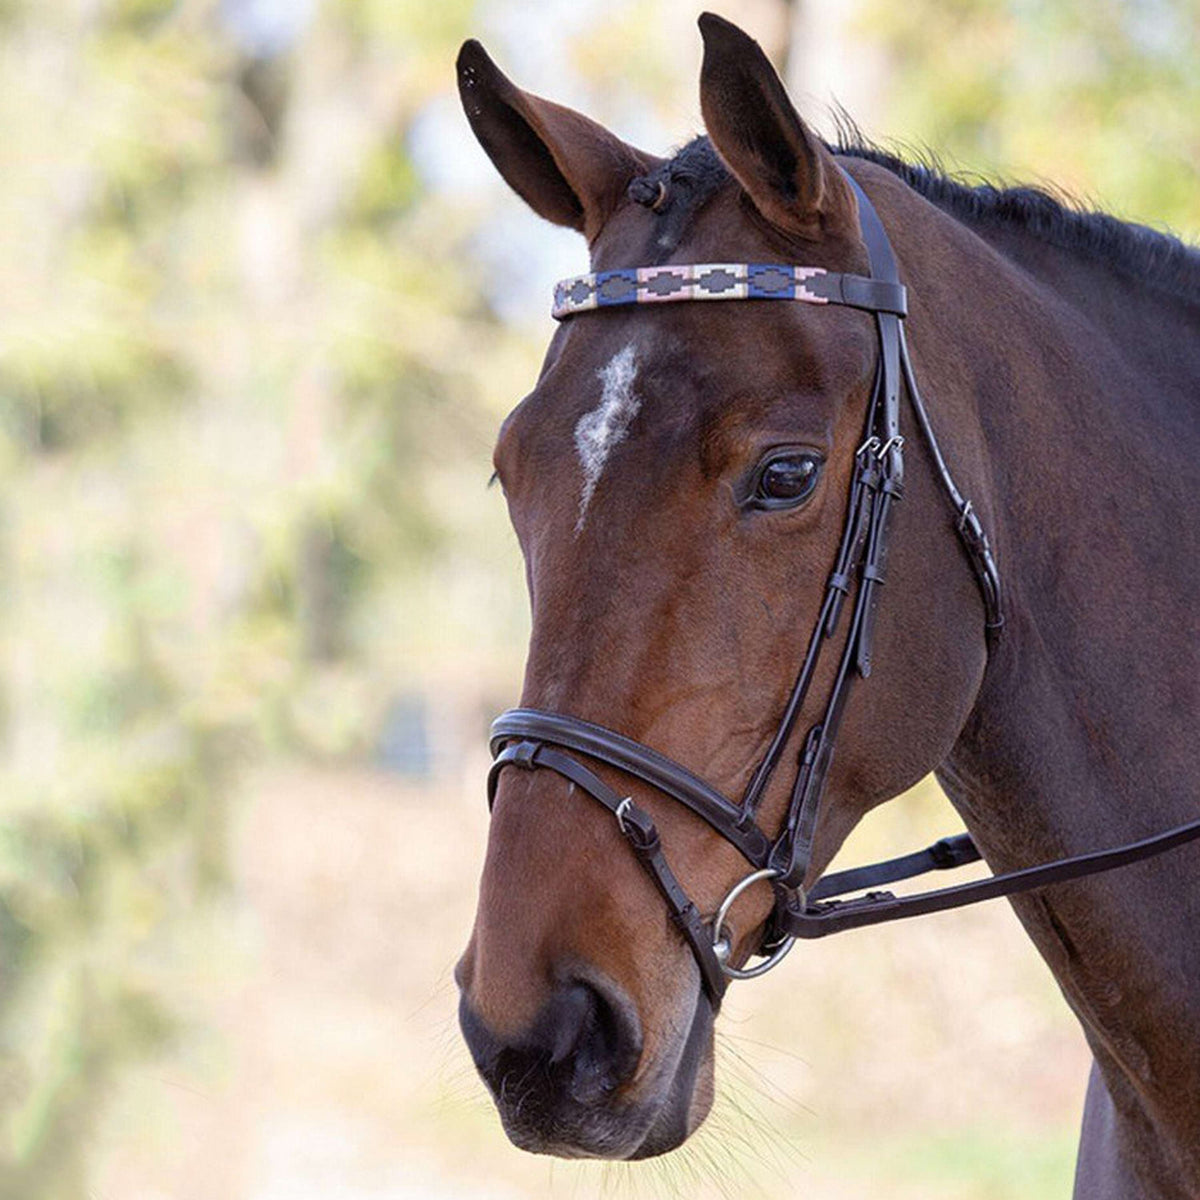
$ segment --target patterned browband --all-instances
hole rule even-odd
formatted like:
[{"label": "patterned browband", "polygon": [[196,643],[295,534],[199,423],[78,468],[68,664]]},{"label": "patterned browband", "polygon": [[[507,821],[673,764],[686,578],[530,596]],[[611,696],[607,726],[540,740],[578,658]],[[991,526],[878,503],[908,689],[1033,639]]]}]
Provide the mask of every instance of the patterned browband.
[{"label": "patterned browband", "polygon": [[557,321],[585,311],[613,306],[699,300],[789,300],[815,304],[836,304],[905,317],[907,309],[905,288],[901,284],[814,267],[779,264],[722,263],[714,264],[676,264],[653,267],[623,268],[568,278],[555,285],[552,315]]}]

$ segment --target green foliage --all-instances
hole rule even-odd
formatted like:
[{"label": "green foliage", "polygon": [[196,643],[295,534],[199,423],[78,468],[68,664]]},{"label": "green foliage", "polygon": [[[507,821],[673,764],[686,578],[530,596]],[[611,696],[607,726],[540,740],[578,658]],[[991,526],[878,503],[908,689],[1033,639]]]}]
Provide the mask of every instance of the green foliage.
[{"label": "green foliage", "polygon": [[482,496],[488,431],[471,386],[470,360],[506,338],[482,313],[482,336],[455,321],[461,287],[421,251],[435,222],[449,252],[469,231],[438,219],[409,158],[403,135],[465,35],[471,5],[329,4],[291,50],[266,60],[239,52],[214,5],[116,0],[90,9],[82,31],[55,7],[5,5],[0,14],[0,119],[12,133],[4,150],[0,370],[0,565],[3,660],[0,707],[0,1200],[75,1200],[86,1195],[89,1140],[125,1067],[187,1035],[186,959],[228,874],[226,835],[235,768],[254,753],[368,754],[383,710],[401,679],[375,648],[389,636],[401,656],[431,633],[389,615],[383,596],[412,571],[433,569],[450,534],[430,496],[431,472],[450,443],[466,448]]},{"label": "green foliage", "polygon": [[1200,238],[1200,197],[1196,185],[1200,146],[1194,115],[1200,108],[1200,79],[1195,70],[1195,31],[1200,25],[1200,7],[1195,0],[1164,0],[1140,5],[1111,0],[1059,0],[1051,5],[1022,0],[921,0],[898,6],[869,0],[857,24],[862,36],[881,41],[889,64],[886,135],[935,149],[951,166],[1010,179],[1051,181],[1072,195],[1124,217],[1174,229],[1194,239]]},{"label": "green foliage", "polygon": [[1074,1131],[1053,1140],[1038,1136],[991,1128],[969,1127],[921,1139],[911,1139],[883,1149],[879,1184],[901,1182],[919,1186],[922,1194],[937,1197],[970,1194],[984,1200],[1005,1200],[1016,1195],[1033,1200],[1052,1200],[1069,1195],[1074,1174],[1076,1139]]},{"label": "green foliage", "polygon": [[380,144],[367,156],[347,210],[347,223],[374,226],[386,225],[403,217],[419,197],[419,182],[411,160],[398,138],[395,142]]},{"label": "green foliage", "polygon": [[181,399],[188,389],[189,375],[184,364],[169,350],[130,329],[107,329],[77,332],[68,358],[59,345],[27,345],[16,348],[0,369],[0,426],[16,454],[70,450],[97,441]]}]

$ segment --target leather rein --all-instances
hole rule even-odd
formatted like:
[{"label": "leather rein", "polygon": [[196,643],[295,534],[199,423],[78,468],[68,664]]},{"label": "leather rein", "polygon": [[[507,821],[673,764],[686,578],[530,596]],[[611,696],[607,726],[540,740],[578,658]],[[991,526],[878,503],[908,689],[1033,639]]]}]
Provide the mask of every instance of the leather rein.
[{"label": "leather rein", "polygon": [[[853,178],[843,173],[858,201],[861,233],[868,252],[870,277],[781,264],[704,264],[620,269],[565,280],[556,287],[553,315],[558,319],[608,306],[713,299],[787,300],[847,306],[874,313],[880,349],[862,443],[856,452],[846,521],[814,630],[774,737],[737,805],[676,762],[636,740],[568,715],[518,707],[503,714],[492,724],[490,742],[494,759],[487,781],[490,808],[503,769],[552,769],[613,813],[620,831],[660,892],[673,920],[695,956],[706,993],[716,1009],[730,978],[752,978],[774,967],[797,940],[968,905],[1110,870],[1168,851],[1200,837],[1200,819],[1120,847],[1078,855],[958,885],[901,897],[877,887],[977,861],[982,857],[968,833],[954,835],[912,854],[822,877],[807,893],[802,885],[810,866],[817,817],[843,713],[854,678],[870,676],[875,617],[886,564],[890,507],[903,496],[903,437],[900,432],[900,395],[904,391],[953,513],[953,526],[981,590],[989,650],[1003,627],[1000,580],[986,533],[970,501],[961,494],[942,455],[916,382],[904,334],[907,300],[889,240],[874,207]],[[608,765],[657,789],[687,807],[738,850],[754,868],[728,894],[710,923],[702,915],[670,869],[651,816],[612,788],[570,752]],[[825,708],[804,738],[786,814],[778,834],[770,837],[756,821],[757,809],[791,738],[823,650],[835,633],[851,596],[848,632]],[[754,955],[765,960],[750,968],[734,966],[725,921],[735,900],[757,881],[771,881],[776,902]]]}]

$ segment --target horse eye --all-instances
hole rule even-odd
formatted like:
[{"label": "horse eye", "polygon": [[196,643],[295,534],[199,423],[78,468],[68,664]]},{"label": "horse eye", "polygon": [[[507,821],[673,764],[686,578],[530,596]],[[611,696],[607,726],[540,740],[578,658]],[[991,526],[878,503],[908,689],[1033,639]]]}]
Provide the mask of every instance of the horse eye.
[{"label": "horse eye", "polygon": [[822,458],[814,452],[791,451],[773,454],[759,467],[751,500],[754,507],[771,509],[793,507],[808,499],[816,485],[822,464]]}]

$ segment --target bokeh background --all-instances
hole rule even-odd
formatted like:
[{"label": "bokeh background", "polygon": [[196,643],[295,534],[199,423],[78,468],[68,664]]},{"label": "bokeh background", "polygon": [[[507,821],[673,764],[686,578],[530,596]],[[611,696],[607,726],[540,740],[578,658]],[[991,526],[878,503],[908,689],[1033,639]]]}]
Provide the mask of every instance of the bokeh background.
[{"label": "bokeh background", "polygon": [[[750,1196],[1019,1198],[1067,1196],[1088,1055],[1052,982],[1002,905],[805,946],[770,979],[734,990],[722,1019],[720,1108],[687,1152],[636,1167],[557,1163],[520,1154],[506,1143],[455,1033],[451,965],[468,932],[486,829],[484,729],[516,695],[527,627],[521,568],[498,491],[487,491],[490,446],[501,416],[529,387],[549,333],[549,284],[584,264],[583,244],[534,220],[493,175],[458,111],[451,64],[461,39],[477,35],[524,86],[587,110],[629,140],[661,152],[699,129],[697,4],[662,0],[0,0],[0,1200],[407,1200],[418,1197]],[[802,0],[726,0],[717,7],[759,37],[785,73],[806,116],[829,135],[839,100],[870,137],[937,150],[951,169],[1056,183],[1121,215],[1200,235],[1198,0]],[[931,783],[880,811],[856,836],[847,858],[912,848],[955,822]]]}]

